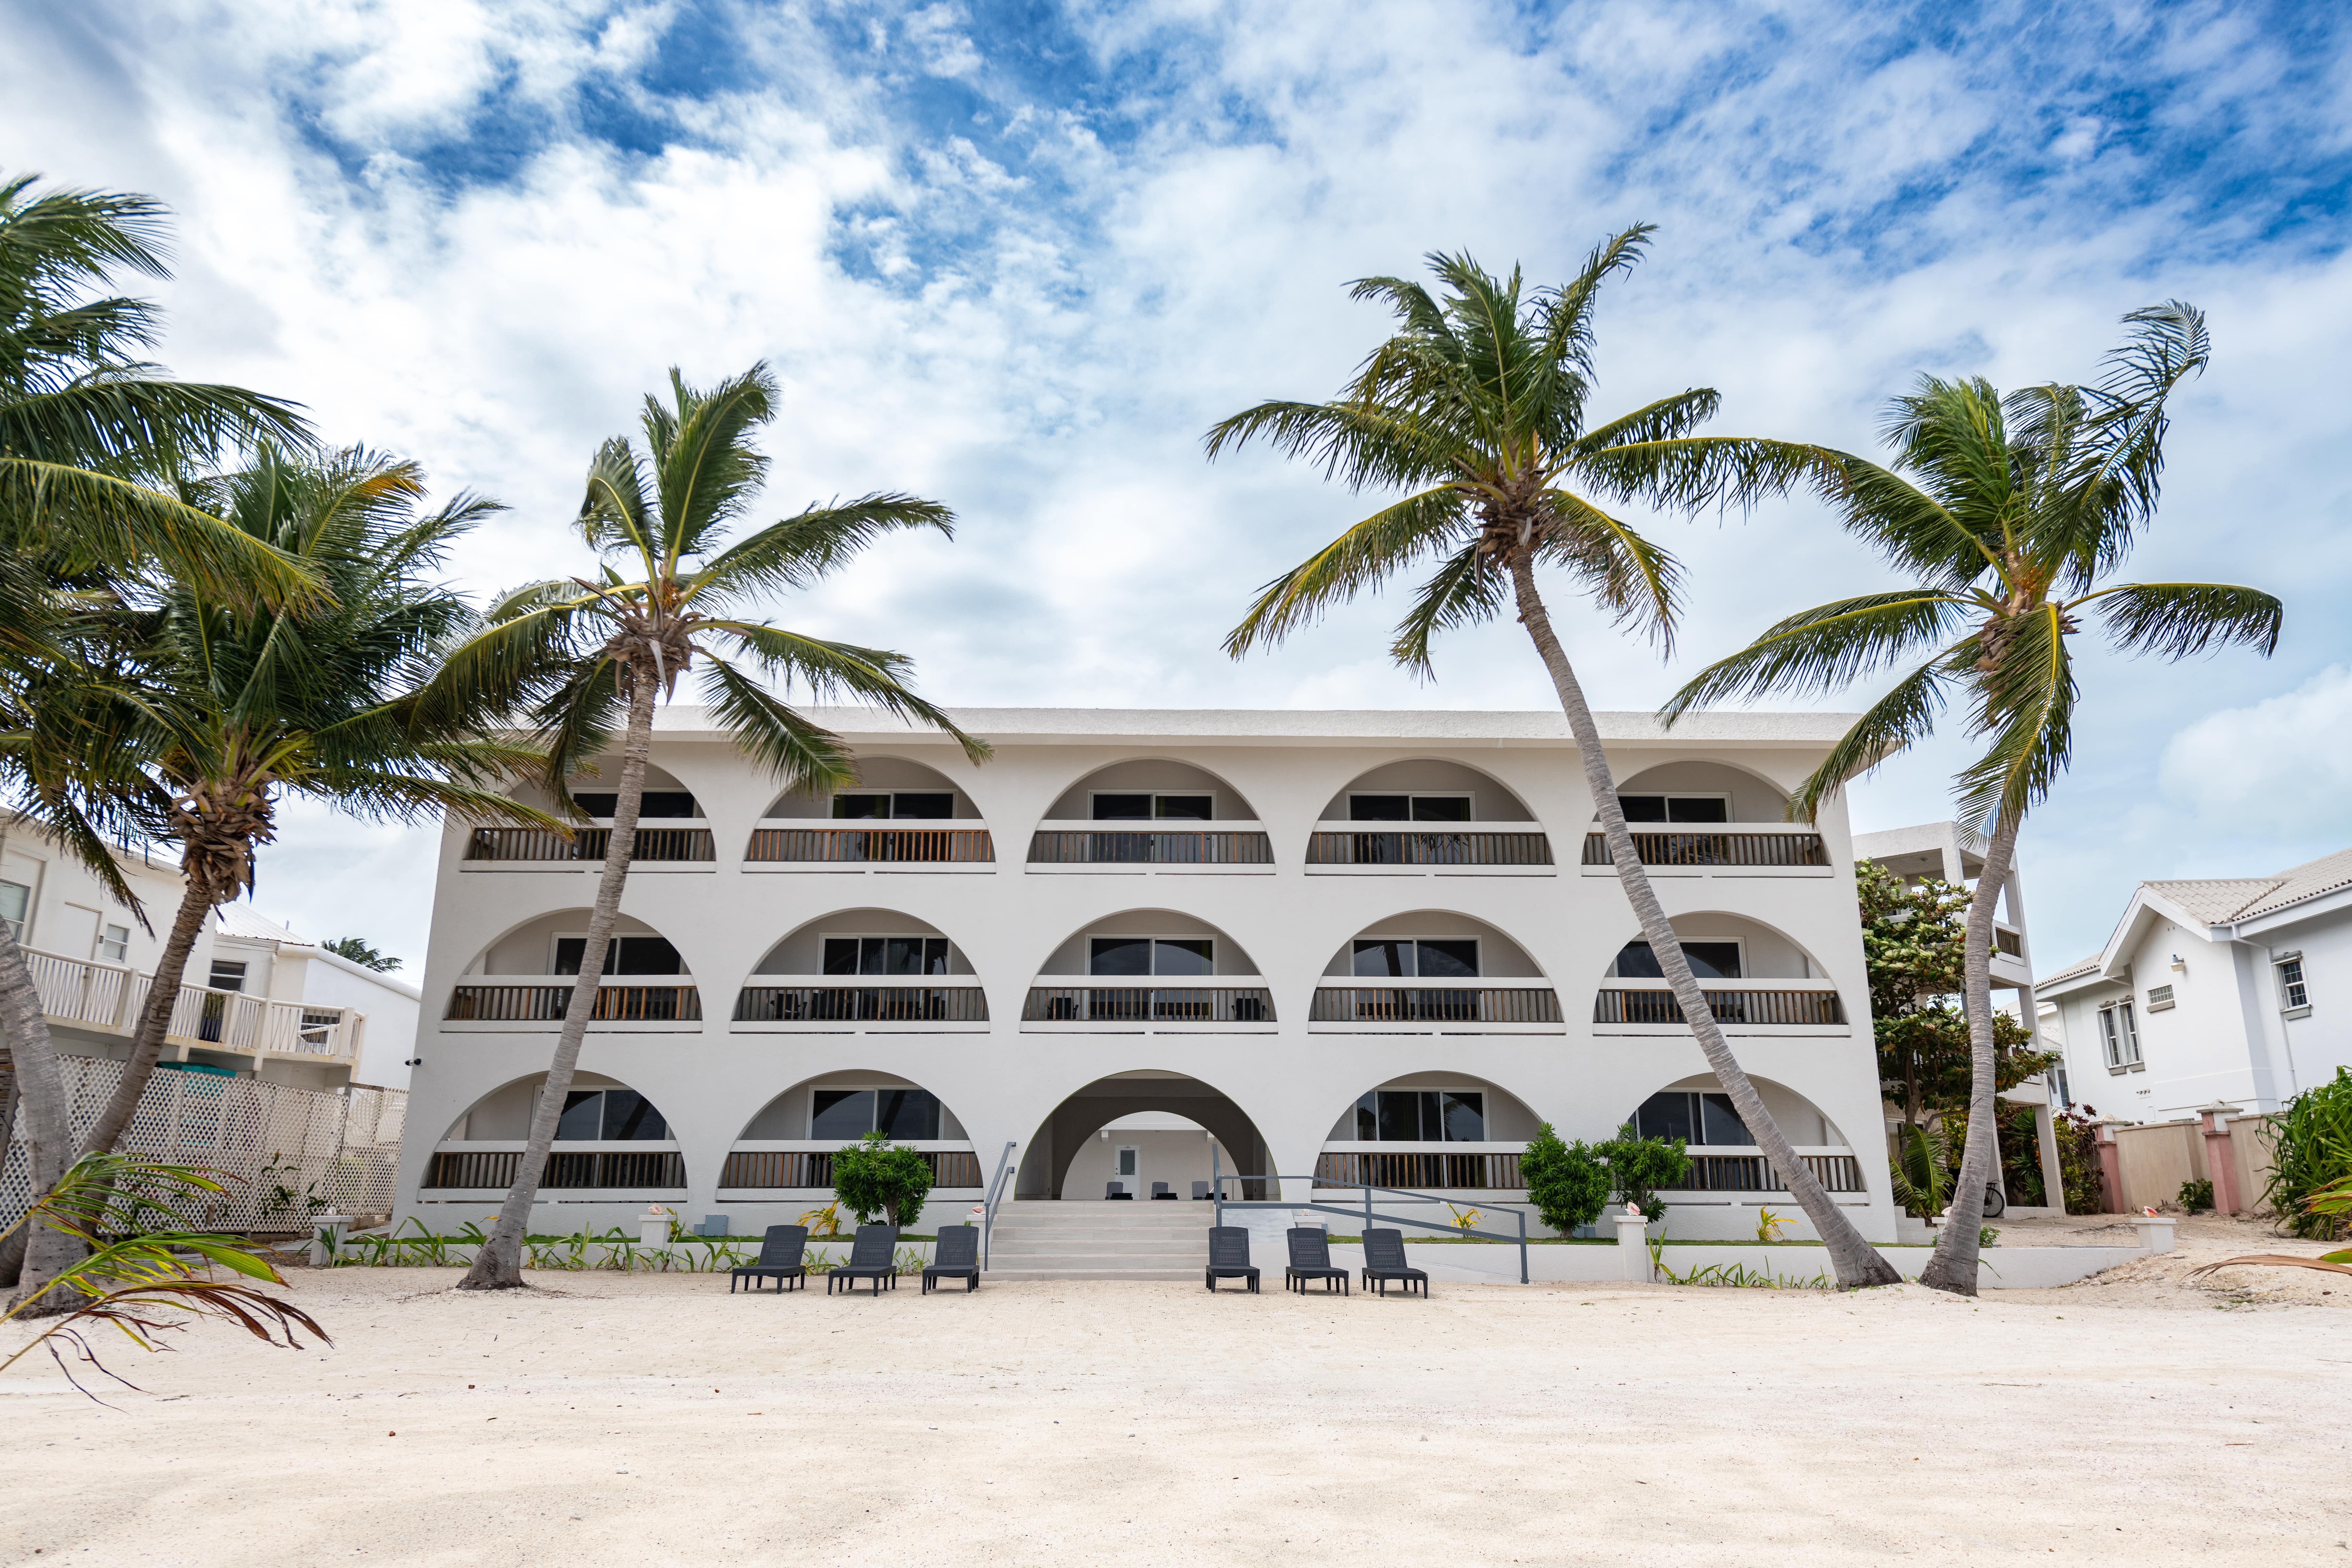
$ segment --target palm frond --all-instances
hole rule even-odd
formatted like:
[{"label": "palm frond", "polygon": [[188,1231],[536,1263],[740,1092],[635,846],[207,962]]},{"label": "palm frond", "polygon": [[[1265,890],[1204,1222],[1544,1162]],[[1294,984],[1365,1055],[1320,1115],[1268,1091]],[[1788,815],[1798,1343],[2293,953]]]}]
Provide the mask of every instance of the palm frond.
[{"label": "palm frond", "polygon": [[1945,685],[1960,671],[1957,661],[1966,657],[1949,649],[1911,672],[1861,716],[1790,796],[1786,812],[1790,820],[1814,821],[1832,795],[1854,777],[1867,773],[1929,734],[1946,701]]},{"label": "palm frond", "polygon": [[815,792],[841,787],[856,781],[855,752],[837,736],[809,721],[719,657],[707,656],[701,679],[706,700],[719,721],[754,763],[765,767],[793,791]]},{"label": "palm frond", "polygon": [[1430,645],[1434,634],[1490,620],[1510,603],[1510,582],[1473,542],[1451,555],[1416,594],[1412,607],[1401,622],[1390,651],[1396,662],[1423,676],[1433,676]]},{"label": "palm frond", "polygon": [[1955,819],[1964,833],[1985,836],[2000,819],[2022,817],[2045,798],[2071,759],[2071,719],[2077,693],[2061,605],[2046,602],[2002,624],[2003,641],[1993,671],[1979,679],[1979,706],[1971,731],[1990,737],[1986,752],[1957,776]]},{"label": "palm frond", "polygon": [[1536,542],[1536,560],[1568,570],[1581,588],[1622,628],[1640,629],[1664,651],[1671,651],[1678,610],[1679,563],[1669,552],[1641,536],[1633,527],[1571,492],[1555,489],[1546,493],[1549,521]]},{"label": "palm frond", "polygon": [[2232,644],[2251,647],[2266,658],[2274,651],[2283,623],[2284,605],[2273,596],[2250,588],[2215,584],[2175,583],[2120,585],[2093,593],[2066,608],[2096,602],[2116,645],[2123,651],[2157,654],[2177,660]]},{"label": "palm frond", "polygon": [[767,464],[747,443],[748,431],[772,418],[777,386],[763,361],[701,393],[688,388],[674,367],[670,374],[676,416],[667,441],[654,449],[662,533],[656,555],[666,570],[674,570],[682,557],[707,553],[726,526],[745,510],[761,481]]},{"label": "palm frond", "polygon": [[929,528],[952,538],[953,512],[941,503],[897,493],[875,493],[841,504],[809,508],[727,548],[695,574],[686,600],[809,586],[893,530]]},{"label": "palm frond", "polygon": [[992,752],[987,742],[966,733],[941,710],[908,689],[913,661],[899,653],[810,637],[764,624],[738,621],[712,621],[705,628],[720,639],[730,640],[760,665],[766,675],[788,684],[797,682],[820,700],[847,696],[885,710],[912,722],[927,725],[954,738],[974,763],[985,760]]},{"label": "palm frond", "polygon": [[1967,602],[1949,594],[1925,586],[1836,601],[1793,615],[1768,628],[1746,648],[1707,666],[1682,687],[1660,710],[1668,726],[1691,710],[1780,692],[1805,695],[1825,694],[1868,676],[1913,652],[1921,642],[1950,635]]},{"label": "palm frond", "polygon": [[1457,433],[1420,416],[1366,404],[1309,404],[1277,400],[1266,402],[1217,423],[1205,437],[1205,454],[1212,461],[1230,448],[1261,438],[1286,455],[1321,465],[1328,477],[1357,489],[1423,485],[1458,474],[1465,447]]},{"label": "palm frond", "polygon": [[1363,519],[1298,567],[1266,585],[1241,623],[1223,639],[1224,651],[1238,659],[1255,645],[1277,643],[1300,626],[1318,618],[1327,609],[1379,585],[1388,575],[1433,552],[1455,546],[1470,523],[1465,498],[1451,488],[1442,487],[1412,495]]}]

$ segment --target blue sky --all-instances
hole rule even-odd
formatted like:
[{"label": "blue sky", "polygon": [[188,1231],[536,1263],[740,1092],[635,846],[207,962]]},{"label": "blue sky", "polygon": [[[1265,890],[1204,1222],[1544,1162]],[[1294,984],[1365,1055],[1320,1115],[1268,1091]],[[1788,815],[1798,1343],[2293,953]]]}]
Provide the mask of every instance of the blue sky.
[{"label": "blue sky", "polygon": [[[1360,605],[1276,654],[1234,665],[1215,647],[1255,586],[1353,519],[1350,498],[1267,456],[1203,464],[1198,437],[1210,421],[1267,395],[1328,395],[1383,327],[1342,286],[1453,247],[1556,279],[1604,234],[1638,219],[1662,226],[1654,257],[1602,308],[1601,399],[1625,407],[1694,384],[1723,390],[1717,428],[1871,447],[1883,402],[1921,373],[1984,374],[2001,384],[2091,376],[2125,310],[2178,296],[2210,311],[2216,363],[2179,405],[2163,512],[2133,565],[2143,577],[2244,580],[2282,594],[2289,629],[2273,660],[2236,653],[2166,670],[2090,656],[2076,767],[2026,838],[2029,911],[2045,967],[2095,947],[2137,878],[2264,872],[2352,843],[2352,530],[2341,374],[2352,344],[2352,82],[2346,22],[2313,5],[834,5],[0,3],[14,47],[0,61],[0,166],[164,196],[181,223],[166,359],[180,374],[239,381],[306,402],[326,433],[421,458],[439,488],[485,490],[514,509],[469,543],[458,574],[483,593],[579,559],[563,529],[588,455],[673,363],[705,381],[766,358],[784,382],[771,505],[894,487],[946,499],[964,520],[956,543],[897,542],[783,617],[908,650],[932,696],[961,703],[1540,707],[1550,695],[1515,627],[1458,636],[1424,687],[1383,663],[1391,605]],[[1637,709],[1786,611],[1886,580],[1811,503],[1790,500],[1741,518],[1654,521],[1695,588],[1677,661],[1580,624],[1570,647],[1599,706]],[[420,958],[429,892],[414,833],[343,825],[298,805],[264,867],[264,911]],[[1863,826],[1935,818],[1963,752],[1955,736],[1856,786]]]}]

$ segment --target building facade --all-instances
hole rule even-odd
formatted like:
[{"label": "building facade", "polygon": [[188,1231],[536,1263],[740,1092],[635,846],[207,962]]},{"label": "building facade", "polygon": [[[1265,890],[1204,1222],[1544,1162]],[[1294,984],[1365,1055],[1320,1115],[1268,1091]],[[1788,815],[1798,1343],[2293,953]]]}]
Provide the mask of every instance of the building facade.
[{"label": "building facade", "polygon": [[[1788,1208],[1678,1016],[1599,843],[1577,753],[1558,714],[988,710],[956,716],[997,750],[976,767],[947,739],[861,710],[812,710],[857,751],[861,784],[827,797],[785,795],[692,707],[659,713],[635,864],[533,1227],[604,1229],[659,1202],[750,1233],[828,1200],[831,1152],[871,1129],[923,1149],[938,1174],[929,1223],[961,1217],[999,1178],[1013,1201],[1188,1198],[1215,1174],[1250,1178],[1226,1194],[1289,1200],[1364,1181],[1495,1208],[1524,1204],[1517,1156],[1542,1121],[1570,1139],[1604,1140],[1628,1121],[1694,1144],[1694,1187],[1668,1195],[1673,1235],[1752,1237],[1760,1205]],[[1895,1237],[1843,807],[1810,827],[1782,820],[1786,795],[1847,726],[1839,715],[1699,715],[1665,732],[1650,715],[1601,715],[1613,765],[1655,884],[1737,1050],[1784,1130],[1873,1238]],[[603,841],[451,824],[443,839],[399,1210],[440,1231],[494,1208],[510,1178],[579,961]],[[592,811],[614,773],[576,786]]]},{"label": "building facade", "polygon": [[310,1014],[331,1012],[363,1019],[353,1034],[346,1082],[405,1090],[415,1046],[421,993],[392,973],[370,969],[264,918],[243,902],[215,910],[215,942],[205,972],[209,985],[280,1003],[299,1003]]}]

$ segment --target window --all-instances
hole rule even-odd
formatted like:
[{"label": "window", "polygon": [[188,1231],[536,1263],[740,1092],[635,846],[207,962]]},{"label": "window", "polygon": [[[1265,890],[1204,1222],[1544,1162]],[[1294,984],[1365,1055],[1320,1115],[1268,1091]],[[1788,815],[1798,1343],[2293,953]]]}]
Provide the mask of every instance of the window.
[{"label": "window", "polygon": [[2142,1058],[2136,1026],[2134,1005],[2127,997],[2098,1011],[2101,1036],[2107,1067],[2112,1071],[2122,1071],[2141,1064]]},{"label": "window", "polygon": [[1349,820],[1362,822],[1467,822],[1473,820],[1471,795],[1465,794],[1430,795],[1381,794],[1350,794],[1349,800]]},{"label": "window", "polygon": [[[664,937],[647,934],[614,935],[609,942],[604,973],[607,975],[675,975],[686,973],[676,948]],[[580,972],[586,943],[585,937],[558,937],[553,973],[577,975]]]},{"label": "window", "polygon": [[1654,1095],[1643,1103],[1633,1119],[1637,1137],[1676,1139],[1694,1145],[1753,1146],[1755,1140],[1737,1113],[1727,1094],[1693,1091],[1666,1091]]},{"label": "window", "polygon": [[949,940],[941,936],[896,935],[888,936],[826,936],[823,943],[823,973],[829,975],[942,975],[948,973],[950,948]]},{"label": "window", "polygon": [[877,1130],[889,1138],[906,1140],[939,1140],[941,1109],[937,1097],[920,1089],[883,1088],[853,1089],[820,1089],[813,1092],[810,1138],[855,1140]]},{"label": "window", "polygon": [[1620,804],[1627,822],[1633,824],[1672,823],[1678,824],[1728,823],[1728,797],[1721,795],[1642,794],[1619,795]]},{"label": "window", "polygon": [[[697,818],[701,815],[690,792],[649,789],[641,792],[640,818]],[[610,819],[614,815],[617,799],[617,792],[589,792],[574,791],[573,797],[583,811],[593,818]]]},{"label": "window", "polygon": [[2302,956],[2298,952],[2286,955],[2275,961],[2281,1006],[2283,1010],[2291,1011],[2309,1008],[2310,1001]]},{"label": "window", "polygon": [[1419,1089],[1371,1091],[1361,1096],[1356,1106],[1356,1139],[1368,1142],[1478,1142],[1486,1140],[1482,1091]]},{"label": "window", "polygon": [[953,817],[954,795],[950,792],[863,792],[835,795],[832,804],[833,816],[838,819],[899,819],[940,820]]},{"label": "window", "polygon": [[230,992],[243,992],[247,966],[244,962],[215,959],[211,964],[208,984],[211,989]]},{"label": "window", "polygon": [[2147,1009],[2152,1013],[2171,1009],[2176,1005],[2174,987],[2168,984],[2150,988],[2147,994]]},{"label": "window", "polygon": [[1123,821],[1160,819],[1212,820],[1213,797],[1206,794],[1097,793],[1091,795],[1092,819],[1101,821]]},{"label": "window", "polygon": [[1354,941],[1352,973],[1360,977],[1473,978],[1480,974],[1478,938],[1377,938]]},{"label": "window", "polygon": [[127,962],[128,945],[130,933],[127,926],[109,923],[102,926],[97,947],[98,956],[102,961],[120,963]]},{"label": "window", "polygon": [[[1694,976],[1701,980],[1741,978],[1743,973],[1741,945],[1738,942],[1685,942],[1681,945]],[[1646,940],[1627,943],[1616,959],[1615,973],[1619,977],[1664,978],[1660,963]]]},{"label": "window", "polygon": [[0,921],[5,921],[15,939],[20,942],[26,940],[26,921],[31,891],[29,886],[10,881],[0,880]]},{"label": "window", "polygon": [[1195,937],[1099,936],[1089,939],[1089,974],[1100,976],[1145,975],[1207,975],[1214,973],[1213,939]]},{"label": "window", "polygon": [[656,1108],[636,1091],[618,1089],[568,1091],[555,1134],[557,1142],[636,1141],[664,1141],[671,1137],[665,1120]]}]

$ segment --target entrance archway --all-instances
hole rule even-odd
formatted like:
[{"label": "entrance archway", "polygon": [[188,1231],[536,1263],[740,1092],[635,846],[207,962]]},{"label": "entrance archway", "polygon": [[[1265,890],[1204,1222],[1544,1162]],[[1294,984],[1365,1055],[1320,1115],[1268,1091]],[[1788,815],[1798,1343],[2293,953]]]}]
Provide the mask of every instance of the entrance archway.
[{"label": "entrance archway", "polygon": [[[1191,1201],[1197,1183],[1209,1184],[1214,1168],[1226,1174],[1266,1173],[1270,1155],[1257,1127],[1237,1103],[1216,1088],[1187,1075],[1160,1069],[1139,1069],[1097,1079],[1066,1097],[1042,1123],[1024,1152],[1014,1186],[1019,1199],[1104,1199],[1115,1181],[1130,1198],[1150,1201],[1156,1183],[1165,1183],[1174,1200]],[[1227,1183],[1227,1197],[1261,1199],[1267,1183]]]}]

